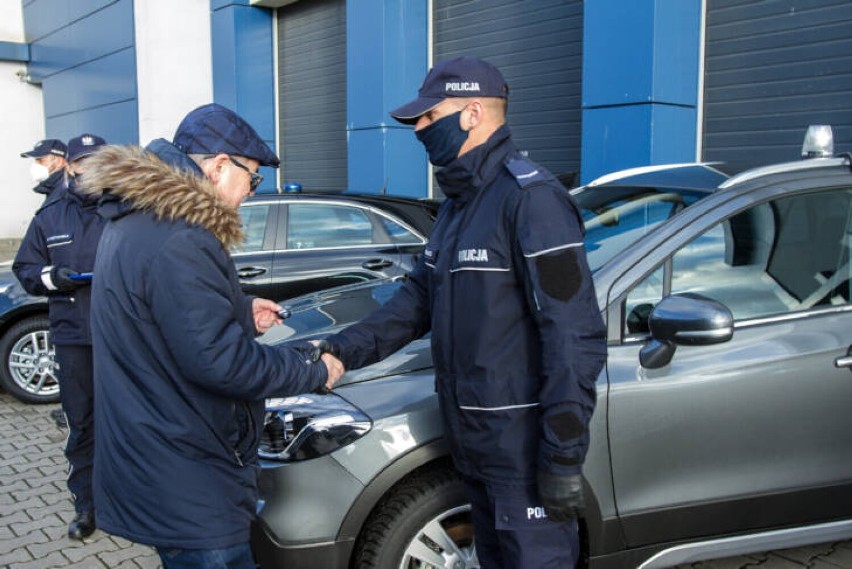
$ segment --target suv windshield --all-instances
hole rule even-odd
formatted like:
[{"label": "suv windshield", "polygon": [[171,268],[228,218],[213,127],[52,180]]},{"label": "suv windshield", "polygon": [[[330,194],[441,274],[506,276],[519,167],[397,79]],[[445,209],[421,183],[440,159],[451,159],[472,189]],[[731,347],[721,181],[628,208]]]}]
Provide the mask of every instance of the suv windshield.
[{"label": "suv windshield", "polygon": [[634,187],[630,186],[599,186],[578,188],[572,192],[585,224],[586,232],[585,241],[589,266],[595,272],[615,255],[651,231],[656,226],[706,195],[707,191],[678,188]]}]

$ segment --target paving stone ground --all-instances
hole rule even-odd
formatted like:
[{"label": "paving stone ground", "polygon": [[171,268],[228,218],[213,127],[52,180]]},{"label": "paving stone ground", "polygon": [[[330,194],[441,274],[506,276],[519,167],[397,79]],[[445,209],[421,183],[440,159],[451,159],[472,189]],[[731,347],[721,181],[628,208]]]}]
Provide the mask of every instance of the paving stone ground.
[{"label": "paving stone ground", "polygon": [[73,568],[78,569],[156,569],[162,566],[154,550],[98,531],[82,543],[66,538],[67,527],[74,515],[72,502],[65,481],[67,467],[62,451],[68,430],[56,426],[48,413],[60,405],[27,405],[0,391],[0,509],[0,569],[21,569]]},{"label": "paving stone ground", "polygon": [[[154,550],[98,531],[82,543],[67,539],[67,526],[73,516],[73,506],[65,483],[66,463],[62,452],[67,430],[57,427],[49,413],[60,405],[29,405],[21,403],[6,393],[0,392],[0,519],[0,569],[37,569],[60,568],[91,569],[158,569],[161,565]],[[841,542],[683,565],[676,569],[823,569],[852,568],[852,542]]]}]

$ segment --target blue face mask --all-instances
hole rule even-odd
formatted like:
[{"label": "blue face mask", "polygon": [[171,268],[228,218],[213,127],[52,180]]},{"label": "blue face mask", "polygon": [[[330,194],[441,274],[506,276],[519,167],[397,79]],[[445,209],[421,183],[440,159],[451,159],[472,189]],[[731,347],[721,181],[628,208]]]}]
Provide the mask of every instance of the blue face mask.
[{"label": "blue face mask", "polygon": [[468,132],[463,130],[460,125],[460,111],[442,118],[414,133],[424,146],[431,163],[436,166],[445,166],[451,162],[457,157],[462,146],[468,137]]}]

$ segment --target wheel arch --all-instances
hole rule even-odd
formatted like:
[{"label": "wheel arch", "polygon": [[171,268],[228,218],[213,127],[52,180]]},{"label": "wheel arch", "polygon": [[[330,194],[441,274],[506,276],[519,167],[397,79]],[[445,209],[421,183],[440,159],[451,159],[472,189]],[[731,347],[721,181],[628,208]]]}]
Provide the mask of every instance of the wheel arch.
[{"label": "wheel arch", "polygon": [[414,472],[426,466],[450,460],[449,449],[444,439],[437,439],[419,447],[403,455],[381,471],[378,475],[371,480],[353,504],[340,527],[337,540],[346,540],[353,541],[357,540],[366,521],[381,499],[391,489]]},{"label": "wheel arch", "polygon": [[[337,540],[356,544],[365,523],[382,498],[394,487],[417,471],[446,461],[447,467],[452,468],[448,444],[441,438],[419,447],[402,456],[380,472],[365,488],[353,504],[340,527]],[[590,485],[586,482],[584,486],[586,498],[586,516],[580,522],[581,558],[578,567],[589,567],[589,556],[606,551],[618,551],[624,546],[619,520],[603,520],[598,502]]]}]

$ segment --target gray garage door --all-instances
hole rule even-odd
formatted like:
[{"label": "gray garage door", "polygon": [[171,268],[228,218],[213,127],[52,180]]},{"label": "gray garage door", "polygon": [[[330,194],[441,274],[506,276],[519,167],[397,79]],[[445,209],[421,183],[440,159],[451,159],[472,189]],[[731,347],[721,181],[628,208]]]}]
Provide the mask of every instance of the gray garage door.
[{"label": "gray garage door", "polygon": [[473,55],[489,61],[501,69],[510,87],[509,108],[509,125],[520,148],[529,152],[529,156],[556,174],[579,171],[581,139],[581,97],[583,6],[581,0],[471,0],[463,2],[456,0],[433,0],[433,62],[461,55]]},{"label": "gray garage door", "polygon": [[805,130],[808,124],[831,124],[834,129],[836,151],[852,150],[852,8],[849,0],[707,0],[706,22],[703,157],[708,160],[726,160],[764,163],[798,159]]},{"label": "gray garage door", "polygon": [[341,0],[312,0],[308,2],[298,2],[278,10],[279,102],[280,115],[281,183],[300,182],[306,191],[344,191],[347,186],[346,94],[346,59],[345,2]]}]

